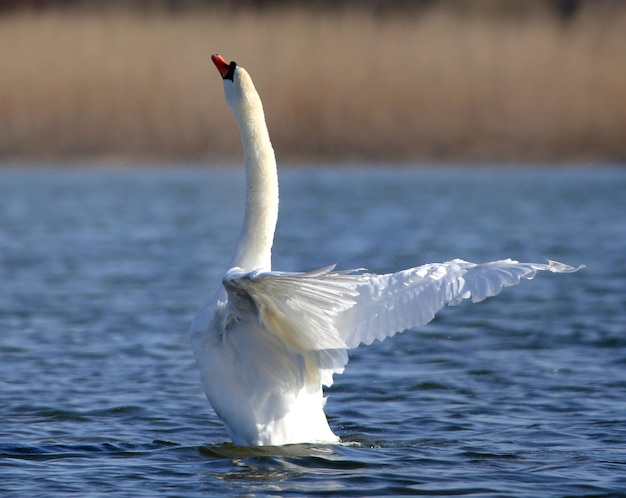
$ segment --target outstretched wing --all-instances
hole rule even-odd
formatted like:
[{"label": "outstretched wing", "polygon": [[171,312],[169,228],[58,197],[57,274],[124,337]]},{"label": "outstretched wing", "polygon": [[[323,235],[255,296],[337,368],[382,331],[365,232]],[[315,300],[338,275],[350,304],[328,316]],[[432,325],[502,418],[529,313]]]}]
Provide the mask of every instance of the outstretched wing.
[{"label": "outstretched wing", "polygon": [[377,339],[382,340],[404,330],[423,325],[432,320],[437,312],[446,305],[456,305],[467,298],[477,302],[500,293],[504,287],[516,285],[523,279],[531,279],[541,270],[560,273],[574,272],[580,269],[552,261],[547,264],[521,263],[509,259],[480,264],[471,263],[458,259],[443,263],[429,264],[386,275],[366,274],[356,276],[354,289],[358,292],[354,305],[335,317],[335,324],[347,346],[352,349],[362,343],[369,344]]},{"label": "outstretched wing", "polygon": [[332,385],[332,373],[341,373],[347,360],[346,348],[356,348],[360,343],[371,344],[375,339],[382,340],[399,332],[428,323],[440,309],[447,305],[455,305],[466,299],[477,302],[500,293],[503,288],[517,284],[523,279],[532,279],[539,270],[561,273],[573,272],[579,269],[550,260],[547,264],[521,263],[509,259],[481,264],[476,264],[460,260],[425,265],[390,274],[381,275],[351,271],[336,272],[330,267],[307,273],[255,272],[247,273],[237,267],[228,271],[223,282],[229,294],[229,303],[233,317],[244,312],[254,314],[265,329],[299,353],[312,366],[320,370],[323,384]]}]

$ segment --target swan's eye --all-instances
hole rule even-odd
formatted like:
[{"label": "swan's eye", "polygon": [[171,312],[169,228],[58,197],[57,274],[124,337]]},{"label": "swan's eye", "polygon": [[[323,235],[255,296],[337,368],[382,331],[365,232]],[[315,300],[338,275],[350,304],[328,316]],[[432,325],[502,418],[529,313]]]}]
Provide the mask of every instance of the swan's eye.
[{"label": "swan's eye", "polygon": [[233,81],[234,77],[234,73],[237,66],[237,64],[235,61],[231,61],[229,65],[229,69],[223,77],[224,80],[228,79],[232,81]]}]

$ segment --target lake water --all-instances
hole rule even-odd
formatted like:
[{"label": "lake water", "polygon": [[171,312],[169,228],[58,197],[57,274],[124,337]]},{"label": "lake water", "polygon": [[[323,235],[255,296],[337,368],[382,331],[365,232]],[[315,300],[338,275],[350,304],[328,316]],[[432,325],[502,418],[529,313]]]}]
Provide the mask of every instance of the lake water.
[{"label": "lake water", "polygon": [[274,254],[275,269],[306,270],[334,263],[344,269],[359,266],[381,273],[457,257],[477,262],[506,258],[542,262],[549,258],[587,268],[572,275],[542,274],[484,303],[447,308],[429,325],[352,352],[346,371],[328,391],[327,411],[331,426],[346,444],[334,446],[301,445],[261,449],[233,447],[203,394],[187,334],[195,310],[212,294],[224,270],[240,226],[244,186],[240,169],[37,169],[0,169],[0,496],[208,496],[333,495],[613,496],[626,493],[626,169],[392,169],[326,168],[281,170],[281,212]]}]

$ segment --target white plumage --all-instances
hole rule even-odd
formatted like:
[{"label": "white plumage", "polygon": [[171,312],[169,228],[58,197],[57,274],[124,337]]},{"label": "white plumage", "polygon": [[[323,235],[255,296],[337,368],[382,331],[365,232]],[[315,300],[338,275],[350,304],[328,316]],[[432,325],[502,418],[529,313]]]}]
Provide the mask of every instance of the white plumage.
[{"label": "white plumage", "polygon": [[223,77],[226,100],[238,123],[242,138],[247,180],[246,208],[243,229],[230,265],[214,298],[198,311],[192,325],[193,346],[207,397],[235,443],[241,445],[279,445],[304,442],[335,443],[339,440],[330,429],[324,413],[323,385],[331,386],[334,374],[342,373],[348,360],[347,350],[428,323],[443,306],[457,304],[466,298],[476,302],[497,294],[505,287],[518,284],[523,279],[532,279],[538,271],[571,272],[579,269],[549,260],[548,264],[520,263],[511,259],[480,264],[459,260],[425,265],[386,275],[377,275],[362,271],[335,271],[332,266],[305,273],[292,273],[271,271],[271,250],[278,212],[278,184],[275,159],[264,117],[261,101],[247,72],[234,62],[228,63],[218,54],[211,57]]}]

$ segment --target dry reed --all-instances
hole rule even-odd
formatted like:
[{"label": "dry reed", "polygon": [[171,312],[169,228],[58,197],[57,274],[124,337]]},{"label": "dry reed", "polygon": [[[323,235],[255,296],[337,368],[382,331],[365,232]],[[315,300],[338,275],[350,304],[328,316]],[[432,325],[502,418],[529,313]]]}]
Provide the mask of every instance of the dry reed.
[{"label": "dry reed", "polygon": [[248,67],[263,97],[273,142],[281,159],[288,161],[534,161],[626,161],[626,9],[615,13],[583,12],[566,27],[548,15],[535,15],[519,19],[497,19],[435,11],[419,16],[377,18],[366,13],[317,14],[295,11],[260,13],[205,12],[169,17],[161,13],[152,15],[67,13],[23,14],[0,18],[0,159],[49,160],[116,158],[126,161],[195,161],[239,158],[237,129],[223,101],[220,79],[208,56],[215,51]]}]

